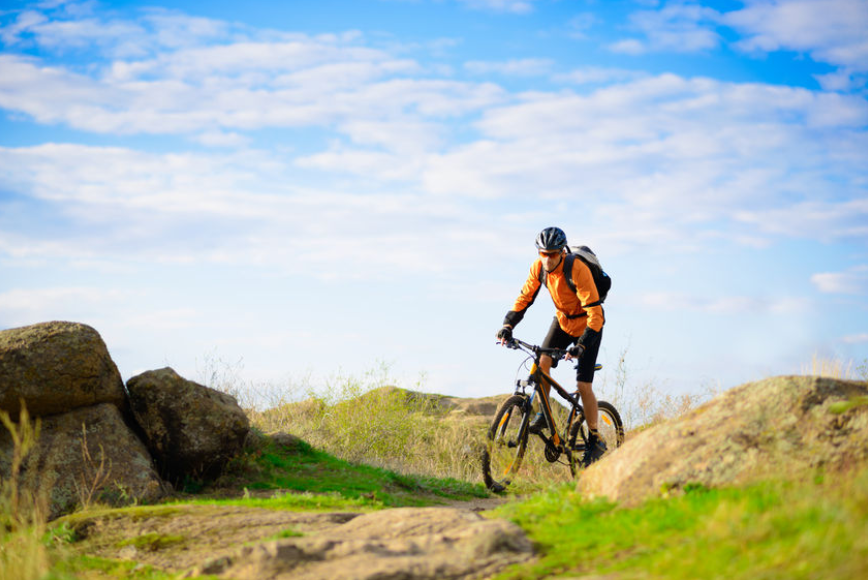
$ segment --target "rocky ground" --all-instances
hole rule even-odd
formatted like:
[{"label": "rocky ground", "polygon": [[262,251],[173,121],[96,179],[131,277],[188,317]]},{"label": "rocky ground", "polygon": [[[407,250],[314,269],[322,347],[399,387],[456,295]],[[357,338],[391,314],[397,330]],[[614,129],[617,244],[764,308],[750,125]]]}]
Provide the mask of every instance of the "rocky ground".
[{"label": "rocky ground", "polygon": [[325,578],[463,578],[486,577],[508,565],[533,559],[533,548],[521,529],[507,521],[487,518],[481,513],[506,501],[500,497],[426,508],[398,508],[372,512],[292,512],[233,506],[183,505],[159,506],[93,514],[69,520],[80,540],[73,545],[79,553],[110,559],[129,560],[190,577],[207,574],[236,579]]}]

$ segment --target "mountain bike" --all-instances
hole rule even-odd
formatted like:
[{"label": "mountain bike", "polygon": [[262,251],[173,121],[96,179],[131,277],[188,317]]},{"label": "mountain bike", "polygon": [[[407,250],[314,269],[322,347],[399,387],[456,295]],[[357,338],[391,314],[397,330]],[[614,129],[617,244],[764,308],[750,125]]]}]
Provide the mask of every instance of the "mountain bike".
[{"label": "mountain bike", "polygon": [[[504,491],[520,468],[527,448],[530,435],[529,426],[534,415],[533,408],[534,401],[539,395],[539,408],[545,418],[545,427],[537,435],[544,443],[544,456],[549,463],[567,463],[574,478],[577,474],[582,455],[588,440],[588,429],[579,394],[568,392],[539,366],[541,355],[548,355],[554,360],[561,360],[566,354],[566,350],[544,348],[513,338],[504,344],[509,348],[522,351],[529,356],[525,363],[532,361],[528,378],[516,381],[515,393],[500,405],[489,428],[482,460],[484,482],[489,489],[496,492]],[[615,405],[598,399],[598,432],[610,451],[619,447],[624,441],[623,423]],[[552,409],[552,399],[539,387],[545,380],[567,403],[567,416],[560,431]],[[596,370],[603,367],[598,364]]]}]

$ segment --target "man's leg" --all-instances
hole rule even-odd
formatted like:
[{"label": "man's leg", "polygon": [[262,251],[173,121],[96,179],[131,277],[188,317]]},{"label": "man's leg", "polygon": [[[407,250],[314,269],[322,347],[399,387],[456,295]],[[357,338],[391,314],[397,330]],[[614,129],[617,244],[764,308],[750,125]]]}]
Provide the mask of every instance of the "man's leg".
[{"label": "man's leg", "polygon": [[[564,332],[560,327],[556,317],[550,327],[549,331],[542,344],[542,348],[566,348],[575,338]],[[531,423],[530,428],[530,433],[541,433],[546,422],[541,409],[542,401],[536,401],[538,412]],[[547,355],[541,355],[539,366],[541,370],[549,375],[555,363],[551,357]],[[540,391],[548,398],[550,392],[551,386],[545,379],[540,382]]]},{"label": "man's leg", "polygon": [[[550,375],[551,368],[553,363],[553,359],[547,355],[541,355],[540,360],[540,367],[543,372]],[[540,385],[541,390],[543,391],[546,396],[548,396],[550,391],[550,385],[547,381],[543,380]]]},{"label": "man's leg", "polygon": [[[542,409],[543,404],[541,400],[536,400],[534,404],[537,412],[529,427],[530,433],[541,434],[546,424]],[[552,358],[543,354],[540,358],[540,369],[547,373],[549,372],[553,363]],[[541,391],[548,397],[550,390],[550,385],[546,380],[542,380],[539,386]]]},{"label": "man's leg", "polygon": [[582,402],[589,434],[588,443],[582,461],[586,467],[600,458],[607,451],[606,442],[599,437],[598,428],[598,403],[592,387],[596,361],[598,354],[602,332],[600,332],[595,339],[586,344],[579,366],[577,374],[577,386]]},{"label": "man's leg", "polygon": [[596,397],[593,391],[591,382],[578,381],[578,388],[581,398],[589,433],[588,442],[585,452],[582,458],[582,463],[586,467],[599,459],[607,450],[606,442],[600,438],[598,431],[598,406]]},{"label": "man's leg", "polygon": [[579,381],[577,384],[585,414],[586,421],[590,430],[597,430],[598,408],[597,400],[592,388],[592,383]]},{"label": "man's leg", "polygon": [[[576,339],[562,330],[556,317],[555,317],[552,322],[548,332],[541,345],[544,348],[554,348],[565,349]],[[540,358],[540,369],[550,376],[551,370],[554,365],[553,359],[548,355],[543,354]],[[550,389],[550,384],[546,381],[542,381],[540,386],[542,391],[548,396]]]}]

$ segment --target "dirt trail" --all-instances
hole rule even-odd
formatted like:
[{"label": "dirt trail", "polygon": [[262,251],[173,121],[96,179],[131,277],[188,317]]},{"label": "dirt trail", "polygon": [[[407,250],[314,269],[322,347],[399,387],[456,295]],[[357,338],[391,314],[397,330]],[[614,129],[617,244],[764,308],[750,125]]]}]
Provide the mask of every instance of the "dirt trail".
[{"label": "dirt trail", "polygon": [[[294,511],[279,511],[252,507],[205,505],[166,505],[121,512],[109,511],[71,520],[80,539],[73,547],[80,553],[103,558],[137,561],[172,573],[183,572],[220,559],[230,559],[236,556],[240,548],[283,538],[327,538],[336,533],[341,526],[366,513],[362,511],[312,512]],[[442,505],[443,510],[467,512],[471,515],[488,511],[509,501],[501,496],[461,501],[450,501]]]},{"label": "dirt trail", "polygon": [[114,512],[89,517],[77,521],[74,527],[81,540],[75,544],[75,549],[84,554],[111,559],[132,560],[151,565],[170,572],[178,572],[200,564],[204,561],[234,553],[238,547],[280,535],[321,533],[344,523],[358,516],[358,512],[329,512],[325,513],[282,511],[236,506],[181,505],[151,510],[145,509],[132,511],[129,516],[119,516]]},{"label": "dirt trail", "polygon": [[481,498],[465,501],[458,500],[446,502],[443,507],[450,507],[460,509],[464,509],[480,513],[492,510],[506,503],[511,500],[504,497],[496,496],[485,498]]}]

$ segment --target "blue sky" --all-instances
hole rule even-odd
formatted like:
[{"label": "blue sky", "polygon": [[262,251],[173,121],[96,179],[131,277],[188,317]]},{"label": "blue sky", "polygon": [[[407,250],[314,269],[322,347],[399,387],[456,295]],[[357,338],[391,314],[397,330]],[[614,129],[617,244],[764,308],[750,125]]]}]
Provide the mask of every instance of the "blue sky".
[{"label": "blue sky", "polygon": [[[545,226],[560,225],[572,242],[592,246],[613,278],[601,357],[606,384],[625,350],[631,382],[675,394],[725,388],[773,374],[799,373],[816,355],[863,363],[868,353],[868,1],[753,0],[745,2],[509,0],[370,0],[307,2],[4,2],[0,11],[0,329],[56,319],[86,322],[100,331],[124,377],[168,365],[193,379],[215,357],[236,366],[245,381],[276,384],[309,374],[315,383],[337,372],[362,373],[384,360],[404,387],[424,376],[424,389],[464,397],[508,392],[520,357],[495,345],[493,337],[535,259],[534,237]],[[541,340],[555,311],[544,292],[515,334],[532,342]],[[571,383],[569,370],[555,376]]]}]

